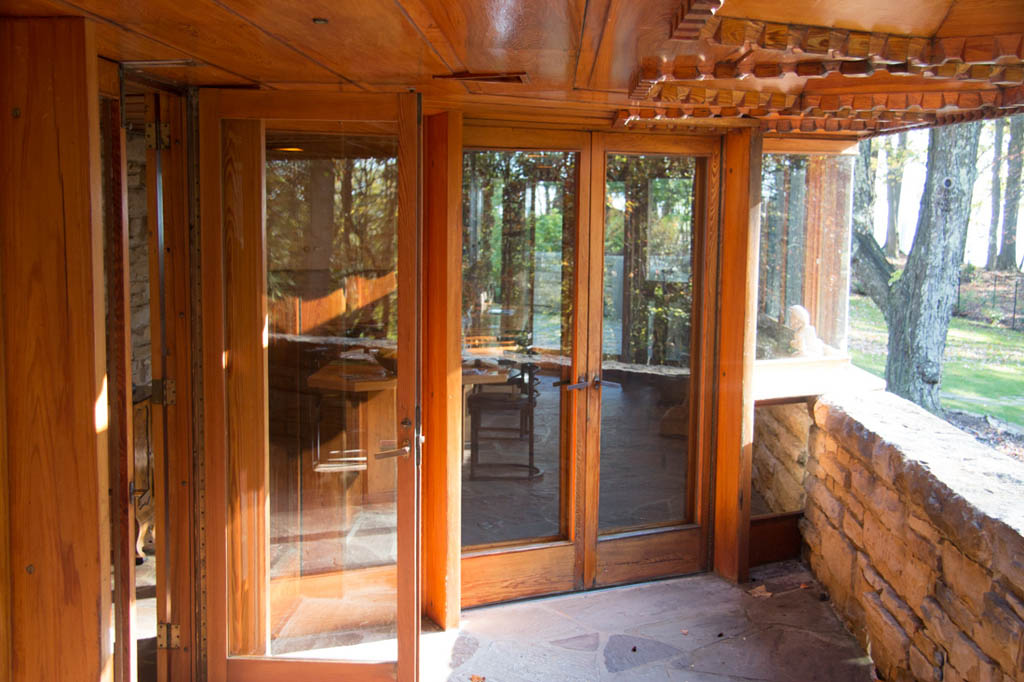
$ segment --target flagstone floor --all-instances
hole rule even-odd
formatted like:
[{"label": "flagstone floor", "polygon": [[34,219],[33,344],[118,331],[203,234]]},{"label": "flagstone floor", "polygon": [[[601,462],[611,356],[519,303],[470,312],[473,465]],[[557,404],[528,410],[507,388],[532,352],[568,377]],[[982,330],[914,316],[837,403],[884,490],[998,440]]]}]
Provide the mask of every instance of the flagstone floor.
[{"label": "flagstone floor", "polygon": [[460,631],[425,633],[422,642],[424,679],[487,682],[626,680],[675,680],[695,682],[724,682],[730,680],[766,680],[792,682],[867,682],[873,679],[871,661],[835,616],[821,587],[800,562],[784,562],[754,569],[751,582],[740,587],[708,574],[475,609],[464,611]]}]

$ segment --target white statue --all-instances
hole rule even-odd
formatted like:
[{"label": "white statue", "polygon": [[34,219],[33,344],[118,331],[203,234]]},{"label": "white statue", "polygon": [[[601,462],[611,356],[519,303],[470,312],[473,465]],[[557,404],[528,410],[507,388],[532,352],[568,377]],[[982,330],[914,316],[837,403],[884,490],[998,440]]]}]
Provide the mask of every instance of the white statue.
[{"label": "white statue", "polygon": [[788,326],[795,333],[791,345],[796,351],[797,355],[803,357],[821,357],[826,353],[824,344],[817,336],[815,327],[810,324],[810,315],[805,307],[798,305],[788,307]]}]

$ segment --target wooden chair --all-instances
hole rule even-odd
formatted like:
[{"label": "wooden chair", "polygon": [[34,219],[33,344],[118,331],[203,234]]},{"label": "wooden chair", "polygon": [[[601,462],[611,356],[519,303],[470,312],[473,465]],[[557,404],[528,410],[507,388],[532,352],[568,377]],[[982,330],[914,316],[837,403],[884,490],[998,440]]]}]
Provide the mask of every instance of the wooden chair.
[{"label": "wooden chair", "polygon": [[[505,384],[477,386],[467,398],[467,407],[470,417],[470,480],[498,480],[515,478],[536,479],[542,474],[535,464],[535,440],[534,415],[539,392],[537,388],[539,381],[537,377],[538,366],[532,363],[526,363],[513,371]],[[480,440],[482,430],[504,434],[510,431],[516,432],[516,436],[490,435],[491,439],[527,439],[528,451],[527,462],[480,462]],[[519,420],[518,426],[483,426],[483,419],[486,414],[518,414]],[[477,471],[488,469],[525,469],[525,476],[491,474],[482,474]]]}]

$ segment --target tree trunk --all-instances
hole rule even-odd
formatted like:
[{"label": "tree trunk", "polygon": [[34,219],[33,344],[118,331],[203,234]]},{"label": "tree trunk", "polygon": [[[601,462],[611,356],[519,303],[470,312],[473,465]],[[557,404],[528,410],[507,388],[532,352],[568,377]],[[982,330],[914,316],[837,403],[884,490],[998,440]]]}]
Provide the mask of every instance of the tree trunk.
[{"label": "tree trunk", "polygon": [[940,411],[939,394],[946,337],[955,302],[960,265],[963,260],[973,187],[977,172],[976,166],[980,124],[971,123],[935,128],[930,131],[926,180],[915,237],[902,276],[892,285],[890,297],[888,356],[886,370],[887,388],[933,412]]},{"label": "tree trunk", "polygon": [[1010,119],[1010,132],[1007,153],[1007,164],[1008,170],[1003,215],[1002,240],[996,266],[1000,270],[1016,270],[1016,236],[1018,225],[1018,212],[1021,196],[1022,166],[1024,162],[1024,116],[1018,115]]},{"label": "tree trunk", "polygon": [[853,230],[872,235],[873,233],[874,219],[873,215],[875,200],[875,179],[878,150],[872,139],[860,141],[854,173],[853,222]]},{"label": "tree trunk", "polygon": [[902,132],[897,134],[897,144],[894,148],[889,137],[885,140],[887,168],[886,179],[887,201],[887,229],[885,245],[885,255],[890,258],[897,258],[899,254],[899,233],[898,226],[899,206],[904,170],[907,159],[907,132]]},{"label": "tree trunk", "polygon": [[994,121],[995,127],[994,154],[992,169],[991,204],[992,209],[985,270],[992,270],[996,268],[998,249],[998,237],[1000,212],[1002,152],[1003,136],[1006,119],[1000,118]]}]

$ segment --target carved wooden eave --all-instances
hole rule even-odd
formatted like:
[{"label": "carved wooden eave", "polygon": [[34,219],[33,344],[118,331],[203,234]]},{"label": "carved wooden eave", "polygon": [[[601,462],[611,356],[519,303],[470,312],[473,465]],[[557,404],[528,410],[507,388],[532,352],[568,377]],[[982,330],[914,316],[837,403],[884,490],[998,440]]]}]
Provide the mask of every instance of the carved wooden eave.
[{"label": "carved wooden eave", "polygon": [[617,112],[615,126],[630,128],[676,128],[710,119],[757,118],[766,132],[783,135],[832,134],[867,136],[918,127],[1003,116],[1020,111],[1024,103],[1024,33],[960,36],[932,36],[851,30],[842,28],[758,20],[716,13],[723,3],[710,0],[683,0],[674,20],[668,43],[679,47],[663,50],[661,55],[641,58],[629,88],[630,106]]}]

